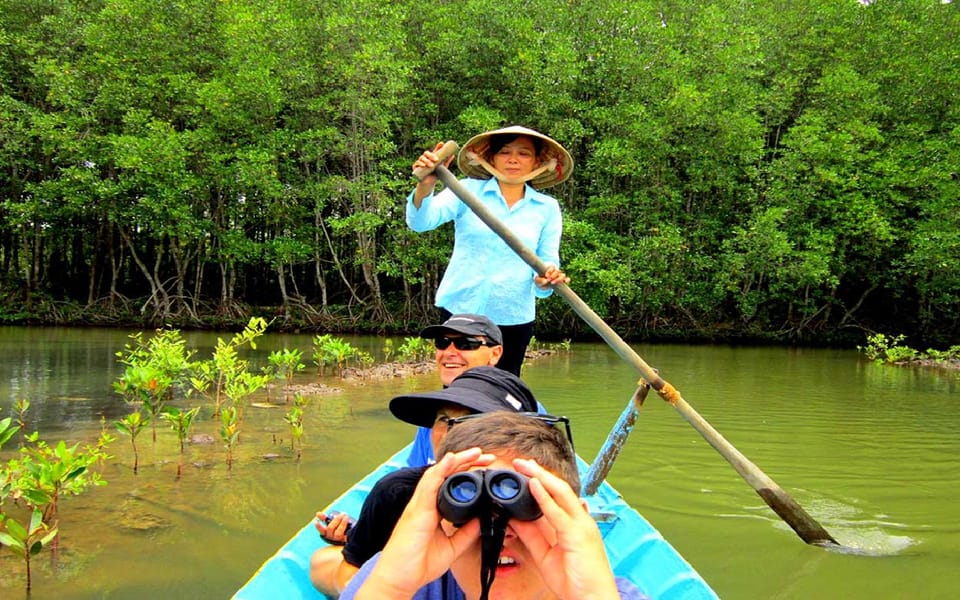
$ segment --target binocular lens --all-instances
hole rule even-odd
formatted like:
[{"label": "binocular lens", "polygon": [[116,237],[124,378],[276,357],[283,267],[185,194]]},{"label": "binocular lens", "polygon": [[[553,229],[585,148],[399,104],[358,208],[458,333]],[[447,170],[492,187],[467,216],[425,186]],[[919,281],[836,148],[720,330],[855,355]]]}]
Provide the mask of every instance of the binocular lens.
[{"label": "binocular lens", "polygon": [[521,490],[520,482],[515,477],[505,476],[501,475],[493,479],[489,484],[490,493],[498,500],[510,500],[517,496]]},{"label": "binocular lens", "polygon": [[458,502],[465,503],[472,501],[478,496],[479,489],[475,481],[471,479],[462,479],[452,481],[448,489],[451,497]]},{"label": "binocular lens", "polygon": [[451,474],[442,485],[438,495],[437,503],[441,515],[458,527],[470,520],[479,516],[497,514],[520,520],[534,520],[541,515],[540,508],[527,488],[527,479],[524,475],[508,470],[477,470]]}]

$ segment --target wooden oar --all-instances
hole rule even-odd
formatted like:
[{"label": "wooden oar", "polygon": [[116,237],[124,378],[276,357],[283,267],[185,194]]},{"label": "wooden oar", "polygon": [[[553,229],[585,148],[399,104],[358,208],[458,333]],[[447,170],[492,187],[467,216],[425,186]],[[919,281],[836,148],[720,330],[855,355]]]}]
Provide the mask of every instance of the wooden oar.
[{"label": "wooden oar", "polygon": [[583,495],[588,496],[595,494],[599,486],[606,477],[627,440],[637,419],[639,409],[642,405],[649,391],[649,386],[642,380],[624,409],[593,462],[582,484]]},{"label": "wooden oar", "polygon": [[[643,380],[680,413],[733,467],[741,476],[798,535],[805,543],[823,546],[839,546],[835,539],[777,484],[731,444],[683,399],[679,391],[666,381],[653,369],[577,295],[565,284],[556,284],[553,289],[566,300],[577,314],[601,336],[616,353],[639,372]],[[458,147],[455,141],[447,141],[437,153],[440,161],[432,172],[478,216],[482,221],[502,238],[517,254],[541,276],[545,274],[547,266],[527,247],[443,165],[444,160],[454,154]],[[430,169],[418,169],[413,173],[419,180],[431,173]]]}]

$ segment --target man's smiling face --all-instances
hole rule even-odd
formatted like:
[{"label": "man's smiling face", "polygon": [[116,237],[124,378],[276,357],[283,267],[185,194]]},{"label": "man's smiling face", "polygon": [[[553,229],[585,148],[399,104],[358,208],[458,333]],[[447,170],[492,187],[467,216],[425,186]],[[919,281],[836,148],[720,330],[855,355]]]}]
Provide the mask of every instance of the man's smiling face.
[{"label": "man's smiling face", "polygon": [[[435,358],[442,385],[447,386],[457,377],[465,371],[476,366],[495,366],[503,351],[502,345],[490,346],[482,345],[473,350],[460,350],[456,348],[455,344],[451,343],[444,349],[437,349]],[[463,334],[450,331],[443,336],[450,339],[463,338]],[[476,336],[482,340],[487,341],[486,337]]]}]

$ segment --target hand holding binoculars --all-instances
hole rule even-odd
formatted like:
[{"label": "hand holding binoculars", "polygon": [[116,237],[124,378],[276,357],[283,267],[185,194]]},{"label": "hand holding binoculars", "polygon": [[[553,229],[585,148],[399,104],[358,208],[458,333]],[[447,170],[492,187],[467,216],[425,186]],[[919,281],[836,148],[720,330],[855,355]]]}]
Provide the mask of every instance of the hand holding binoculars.
[{"label": "hand holding binoculars", "polygon": [[530,521],[539,518],[542,514],[539,506],[528,490],[528,477],[511,470],[488,470],[484,469],[457,473],[449,476],[442,484],[437,499],[439,513],[446,519],[458,527],[475,518],[485,514],[494,514],[524,521]]}]

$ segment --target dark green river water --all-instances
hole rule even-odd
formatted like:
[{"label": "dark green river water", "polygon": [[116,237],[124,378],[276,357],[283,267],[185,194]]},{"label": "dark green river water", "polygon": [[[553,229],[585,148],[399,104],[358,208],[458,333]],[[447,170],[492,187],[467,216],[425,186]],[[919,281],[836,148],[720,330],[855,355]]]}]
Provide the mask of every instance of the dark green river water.
[{"label": "dark green river water", "polygon": [[[960,560],[960,374],[879,366],[868,362],[855,351],[640,344],[633,346],[716,429],[786,491],[852,553],[833,552],[805,545],[674,409],[652,394],[608,479],[725,598],[956,598]],[[323,382],[340,390],[311,398],[305,421],[305,450],[299,465],[292,458],[284,408],[248,408],[236,464],[227,471],[221,444],[190,446],[185,476],[176,482],[176,435],[164,427],[154,448],[147,433],[139,437],[141,471],[134,477],[129,439],[118,435],[109,452],[116,458],[101,471],[109,484],[61,502],[62,551],[56,571],[44,553],[35,562],[33,600],[227,598],[288,538],[326,504],[412,438],[412,427],[393,419],[385,407],[392,394],[437,386],[434,374],[359,383],[320,377],[308,369],[296,383]],[[114,355],[127,341],[128,330],[0,328],[0,418],[10,415],[16,399],[31,400],[30,423],[48,440],[95,442],[102,414],[109,423],[130,410],[110,385],[123,372]],[[571,417],[579,455],[591,461],[635,388],[637,374],[603,344],[574,344],[570,352],[528,362],[523,376],[549,411]],[[22,562],[8,549],[0,549],[0,598],[22,598]],[[270,334],[248,358],[255,364],[276,348],[300,348],[309,364],[312,336]],[[208,358],[217,334],[184,333],[201,358]],[[374,354],[383,346],[382,338],[346,338]],[[217,436],[213,421],[205,418],[193,431]],[[1,454],[8,457],[16,444],[11,441]]]}]

